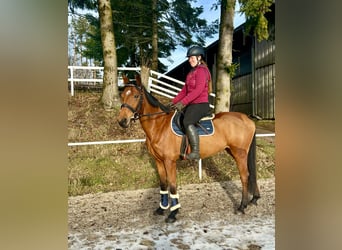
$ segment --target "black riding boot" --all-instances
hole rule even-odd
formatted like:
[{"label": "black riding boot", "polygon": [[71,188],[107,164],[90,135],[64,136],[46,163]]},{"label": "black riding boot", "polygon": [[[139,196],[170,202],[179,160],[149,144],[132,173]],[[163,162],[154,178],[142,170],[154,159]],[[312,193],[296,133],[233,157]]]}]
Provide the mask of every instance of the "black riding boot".
[{"label": "black riding boot", "polygon": [[186,133],[189,139],[190,144],[191,148],[191,153],[186,155],[186,158],[192,160],[198,160],[200,159],[199,150],[199,135],[198,135],[196,127],[192,124],[190,124],[186,129]]}]

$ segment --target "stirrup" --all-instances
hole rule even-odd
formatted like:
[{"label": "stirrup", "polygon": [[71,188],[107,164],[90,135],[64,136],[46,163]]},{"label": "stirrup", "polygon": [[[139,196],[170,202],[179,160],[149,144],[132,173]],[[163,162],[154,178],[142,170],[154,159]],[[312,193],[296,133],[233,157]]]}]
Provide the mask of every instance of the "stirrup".
[{"label": "stirrup", "polygon": [[186,159],[193,160],[194,160],[198,161],[200,158],[200,157],[199,153],[194,153],[192,152],[186,155]]}]

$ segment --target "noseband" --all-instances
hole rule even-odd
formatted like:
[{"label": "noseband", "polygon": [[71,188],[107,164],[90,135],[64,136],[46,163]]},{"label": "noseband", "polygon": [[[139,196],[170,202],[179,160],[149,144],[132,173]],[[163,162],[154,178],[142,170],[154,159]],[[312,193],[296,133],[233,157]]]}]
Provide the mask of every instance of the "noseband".
[{"label": "noseband", "polygon": [[143,97],[143,92],[142,94],[143,89],[140,87],[134,84],[126,84],[125,88],[126,87],[135,87],[138,91],[139,89],[139,94],[140,94],[139,98],[139,102],[136,108],[134,108],[126,103],[124,103],[121,105],[121,109],[124,108],[128,108],[133,114],[133,118],[131,119],[135,120],[139,119],[141,116],[140,112],[142,107]]}]

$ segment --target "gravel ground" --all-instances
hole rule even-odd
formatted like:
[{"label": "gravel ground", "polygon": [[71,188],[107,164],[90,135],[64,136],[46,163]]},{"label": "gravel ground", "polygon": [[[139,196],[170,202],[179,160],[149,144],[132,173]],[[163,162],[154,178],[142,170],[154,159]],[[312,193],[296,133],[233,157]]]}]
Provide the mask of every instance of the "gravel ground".
[{"label": "gravel ground", "polygon": [[148,189],[94,194],[74,197],[70,197],[68,201],[69,207],[68,235],[69,249],[241,249],[275,249],[275,179],[258,180],[261,196],[257,206],[252,205],[247,208],[244,215],[235,212],[241,200],[241,186],[240,181],[233,181],[217,183],[191,184],[177,187],[180,197],[181,209],[177,216],[177,221],[171,225],[164,222],[166,216],[159,216],[153,215],[153,211],[159,206],[159,189]]}]

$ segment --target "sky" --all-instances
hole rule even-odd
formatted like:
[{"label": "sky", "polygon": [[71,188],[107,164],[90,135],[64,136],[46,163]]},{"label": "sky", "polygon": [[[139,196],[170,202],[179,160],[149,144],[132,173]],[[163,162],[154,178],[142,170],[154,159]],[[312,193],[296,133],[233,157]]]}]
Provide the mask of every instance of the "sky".
[{"label": "sky", "polygon": [[[186,53],[188,48],[183,48],[185,47],[178,46],[176,50],[172,53],[170,57],[166,58],[159,58],[162,63],[168,67],[168,71],[186,60]],[[211,10],[212,4],[213,6],[214,1],[202,0],[198,0],[196,4],[196,6],[200,6],[202,5],[204,10],[201,16],[199,17],[206,19],[208,24],[217,19],[220,17],[220,7],[216,10]],[[239,5],[237,0],[236,4],[234,20],[234,26],[235,28],[244,23],[245,21],[245,17],[238,12],[239,10]],[[210,44],[218,39],[218,34],[210,38],[209,37],[206,41],[206,46],[210,45]]]}]

